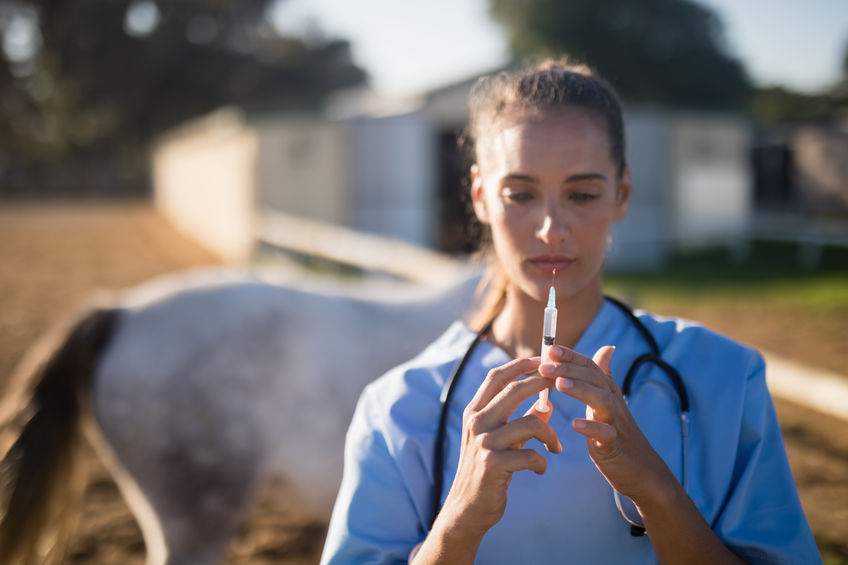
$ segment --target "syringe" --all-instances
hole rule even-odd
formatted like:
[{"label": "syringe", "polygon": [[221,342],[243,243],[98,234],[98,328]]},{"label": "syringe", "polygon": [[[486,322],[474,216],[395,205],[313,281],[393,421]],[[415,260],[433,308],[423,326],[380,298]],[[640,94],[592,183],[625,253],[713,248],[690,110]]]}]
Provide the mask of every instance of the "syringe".
[{"label": "syringe", "polygon": [[[554,342],[556,334],[557,317],[556,300],[556,296],[553,277],[549,293],[547,305],[544,311],[543,338],[541,350],[542,363],[551,362],[550,355],[550,349]],[[549,389],[546,388],[539,393],[539,399],[535,409],[539,412],[546,412],[549,410],[548,403],[548,397]],[[553,276],[557,273],[554,269]]]}]

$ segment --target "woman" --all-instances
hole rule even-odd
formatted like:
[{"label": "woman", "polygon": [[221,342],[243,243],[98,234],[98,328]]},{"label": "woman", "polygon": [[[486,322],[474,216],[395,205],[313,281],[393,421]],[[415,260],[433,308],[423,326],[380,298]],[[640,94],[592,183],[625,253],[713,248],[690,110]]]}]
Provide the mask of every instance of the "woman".
[{"label": "woman", "polygon": [[[626,215],[631,194],[630,172],[626,164],[620,104],[609,86],[585,67],[547,61],[536,68],[483,79],[472,92],[470,134],[477,160],[472,169],[471,197],[475,214],[491,234],[493,269],[487,298],[469,326],[459,321],[423,353],[369,385],[362,394],[347,436],[344,474],[322,560],[326,563],[619,563],[809,563],[821,560],[798,500],[765,380],[763,360],[757,353],[694,324],[640,312],[639,319],[659,345],[662,358],[682,374],[691,404],[690,422],[679,423],[679,403],[658,366],[639,370],[641,385],[629,408],[619,389],[630,365],[647,350],[646,338],[631,318],[602,295],[602,269],[611,226]],[[553,277],[558,305],[557,342],[547,363],[536,356],[542,339],[543,311]],[[444,391],[453,371],[469,351],[448,404],[444,446],[436,441]],[[546,412],[534,405],[539,391],[552,389]],[[647,530],[643,537],[622,518],[624,514]],[[620,514],[612,489],[625,497]],[[434,473],[441,473],[446,489],[434,484]],[[434,496],[441,509],[431,524]],[[442,469],[432,454],[444,449]]]}]

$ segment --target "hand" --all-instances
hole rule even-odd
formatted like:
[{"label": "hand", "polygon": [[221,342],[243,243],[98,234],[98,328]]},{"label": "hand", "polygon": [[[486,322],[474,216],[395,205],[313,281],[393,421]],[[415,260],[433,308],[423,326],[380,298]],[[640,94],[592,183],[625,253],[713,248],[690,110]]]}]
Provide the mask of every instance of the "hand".
[{"label": "hand", "polygon": [[[515,360],[491,370],[464,412],[461,449],[457,473],[439,518],[448,521],[471,539],[482,538],[483,534],[501,519],[506,505],[507,489],[515,471],[529,469],[541,475],[546,469],[546,459],[535,450],[522,448],[530,438],[537,438],[551,452],[558,453],[562,451],[562,446],[554,431],[547,423],[552,412],[540,413],[535,410],[535,405],[522,417],[509,421],[521,403],[526,399],[553,385],[553,381],[537,375],[540,357]],[[520,379],[521,374],[531,374],[527,377]]]},{"label": "hand", "polygon": [[609,368],[615,348],[611,346],[600,347],[592,360],[562,346],[555,346],[550,349],[552,362],[542,365],[539,371],[543,376],[556,379],[556,389],[587,404],[586,418],[576,418],[572,423],[573,429],[586,437],[589,455],[596,466],[613,488],[632,499],[638,506],[640,501],[656,495],[674,476],[641,431],[626,404],[619,388],[612,379]]}]

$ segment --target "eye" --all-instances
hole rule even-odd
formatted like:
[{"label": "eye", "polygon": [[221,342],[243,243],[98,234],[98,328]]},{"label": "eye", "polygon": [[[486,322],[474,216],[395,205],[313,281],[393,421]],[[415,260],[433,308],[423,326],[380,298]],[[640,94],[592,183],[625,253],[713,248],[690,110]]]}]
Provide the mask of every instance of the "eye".
[{"label": "eye", "polygon": [[569,198],[574,201],[579,203],[588,202],[598,198],[598,195],[590,192],[577,191],[570,194]]},{"label": "eye", "polygon": [[529,201],[533,199],[533,194],[530,192],[518,190],[508,190],[503,193],[506,200],[513,203],[524,203]]}]

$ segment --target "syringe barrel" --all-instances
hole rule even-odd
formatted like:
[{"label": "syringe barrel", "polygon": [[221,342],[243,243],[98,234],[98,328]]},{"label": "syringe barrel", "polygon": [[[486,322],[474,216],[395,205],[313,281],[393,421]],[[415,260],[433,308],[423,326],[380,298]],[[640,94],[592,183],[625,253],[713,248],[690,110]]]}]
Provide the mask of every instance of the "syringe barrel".
[{"label": "syringe barrel", "polygon": [[[555,307],[555,291],[552,285],[549,292],[548,308],[547,306],[544,311],[543,338],[541,350],[541,355],[542,363],[550,362],[550,349],[554,343],[556,334],[557,310]],[[548,411],[548,389],[544,389],[539,394],[539,400],[536,406],[536,410],[543,413]]]},{"label": "syringe barrel", "polygon": [[556,336],[557,308],[545,308],[544,313],[543,340],[543,345],[542,352],[543,362],[550,360],[545,355],[549,346],[553,344],[553,340]]}]

